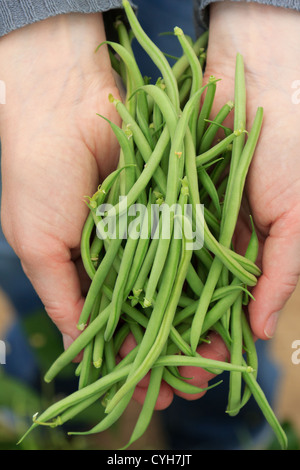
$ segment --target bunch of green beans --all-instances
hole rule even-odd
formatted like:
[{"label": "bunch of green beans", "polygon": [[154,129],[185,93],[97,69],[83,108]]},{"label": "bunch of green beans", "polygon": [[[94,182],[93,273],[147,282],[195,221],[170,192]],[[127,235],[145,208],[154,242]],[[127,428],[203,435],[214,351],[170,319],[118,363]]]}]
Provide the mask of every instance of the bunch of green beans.
[{"label": "bunch of green beans", "polygon": [[[255,285],[261,273],[256,264],[258,241],[251,217],[252,234],[245,256],[235,252],[232,240],[239,212],[247,174],[261,130],[263,113],[259,107],[250,130],[246,130],[246,95],[243,58],[238,53],[236,61],[234,102],[225,103],[214,119],[209,120],[219,79],[212,77],[203,86],[203,73],[208,36],[206,32],[194,42],[177,27],[173,31],[182,48],[182,56],[171,66],[165,56],[143,31],[128,1],[124,0],[123,5],[130,27],[130,32],[120,19],[115,24],[119,42],[108,42],[112,66],[120,76],[126,88],[125,102],[109,95],[110,105],[115,106],[122,120],[121,128],[108,121],[120,145],[119,167],[100,184],[97,192],[86,200],[90,211],[82,233],[81,248],[82,259],[91,282],[78,323],[81,334],[56,360],[45,375],[46,383],[50,381],[82,351],[84,356],[75,371],[78,378],[78,390],[54,404],[41,414],[34,416],[32,425],[26,434],[39,425],[61,426],[100,399],[106,411],[103,419],[90,430],[68,434],[93,434],[106,430],[120,418],[130,401],[137,383],[150,371],[150,380],[145,401],[127,446],[143,435],[152,417],[162,380],[183,393],[198,393],[204,390],[189,383],[189,379],[181,376],[178,367],[186,365],[198,367],[219,374],[227,371],[230,376],[227,413],[234,417],[253,395],[283,448],[287,445],[286,436],[257,381],[258,362],[255,345],[244,309],[252,295],[248,289]],[[230,361],[224,362],[202,357],[196,348],[204,342],[209,342],[209,331],[216,331],[224,340],[230,353]],[[141,74],[132,49],[132,40],[137,40],[160,71],[161,77],[153,84]],[[121,361],[117,359],[120,348],[130,332],[133,336],[137,346]],[[233,129],[226,127],[224,121],[230,113],[234,113]],[[200,231],[203,243],[197,244],[194,239]]]}]

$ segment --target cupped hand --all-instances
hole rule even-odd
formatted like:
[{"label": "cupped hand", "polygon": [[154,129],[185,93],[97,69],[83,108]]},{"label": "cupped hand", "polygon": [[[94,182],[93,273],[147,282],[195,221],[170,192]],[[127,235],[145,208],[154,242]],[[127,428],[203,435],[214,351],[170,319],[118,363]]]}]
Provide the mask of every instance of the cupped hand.
[{"label": "cupped hand", "polygon": [[106,38],[101,13],[88,15],[74,14],[59,16],[22,28],[0,39],[0,61],[4,65],[2,78],[6,86],[6,104],[1,107],[0,126],[2,149],[2,173],[3,189],[1,213],[3,230],[8,241],[20,259],[24,270],[42,301],[48,314],[64,336],[66,346],[79,335],[76,324],[84,302],[85,275],[80,262],[80,243],[81,233],[88,209],[84,202],[84,196],[93,194],[101,180],[117,166],[119,146],[111,131],[109,124],[95,114],[102,114],[118,124],[119,120],[113,105],[108,102],[109,92],[118,97],[119,93],[112,71],[106,45],[95,54],[95,49]]},{"label": "cupped hand", "polygon": [[210,37],[206,75],[215,75],[222,79],[217,94],[213,113],[229,99],[233,99],[235,59],[236,52],[242,53],[244,59],[247,96],[247,119],[246,128],[250,131],[258,105],[264,108],[263,124],[259,141],[249,170],[245,191],[247,202],[242,208],[235,236],[235,245],[237,250],[244,253],[250,234],[249,213],[253,216],[260,242],[259,256],[257,261],[262,270],[262,274],[252,292],[255,299],[249,302],[249,319],[254,335],[259,338],[266,340],[274,335],[280,312],[296,287],[300,272],[300,162],[299,158],[300,138],[298,127],[300,116],[300,106],[295,99],[295,91],[293,85],[300,73],[299,61],[300,57],[300,12],[281,8],[252,4],[235,4],[230,1],[223,4],[214,4],[211,8]]}]

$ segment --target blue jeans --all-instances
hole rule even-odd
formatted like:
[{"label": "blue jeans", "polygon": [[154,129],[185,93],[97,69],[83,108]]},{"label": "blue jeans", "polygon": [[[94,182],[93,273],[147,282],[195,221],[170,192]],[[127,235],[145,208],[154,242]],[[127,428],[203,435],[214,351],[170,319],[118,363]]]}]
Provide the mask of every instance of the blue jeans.
[{"label": "blue jeans", "polygon": [[[228,375],[224,374],[224,383],[206,393],[203,398],[194,402],[188,402],[177,397],[169,408],[160,413],[170,448],[175,449],[236,449],[245,448],[249,443],[249,438],[252,445],[261,441],[268,428],[263,417],[254,400],[250,400],[247,405],[238,416],[232,418],[225,414],[227,401],[228,385]],[[158,36],[160,32],[173,31],[174,26],[180,26],[184,32],[194,38],[192,0],[136,0],[139,9],[138,16],[145,31],[163,51],[175,56],[181,56],[181,48],[176,37],[172,36]],[[23,272],[19,261],[5,240],[0,230],[0,287],[7,293],[19,315],[26,315],[42,305],[35,292]],[[6,370],[30,383],[34,380],[37,369],[32,352],[21,330],[20,326],[17,322],[8,333],[8,339],[11,343],[12,351],[6,366]],[[278,376],[278,371],[275,365],[268,355],[268,344],[264,342],[257,342],[260,366],[258,380],[271,404],[274,398]],[[133,46],[135,54],[143,75],[151,77],[154,82],[160,73],[134,40]]]}]

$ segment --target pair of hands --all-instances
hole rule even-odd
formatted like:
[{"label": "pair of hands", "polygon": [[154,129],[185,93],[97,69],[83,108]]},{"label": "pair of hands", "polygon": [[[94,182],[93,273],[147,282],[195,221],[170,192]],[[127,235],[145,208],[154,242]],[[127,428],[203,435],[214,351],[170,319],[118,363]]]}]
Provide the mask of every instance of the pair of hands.
[{"label": "pair of hands", "polygon": [[[99,181],[115,168],[118,158],[118,144],[107,123],[96,116],[98,112],[120,125],[120,118],[108,100],[108,94],[119,95],[105,46],[94,55],[95,47],[106,38],[101,13],[88,15],[72,14],[48,19],[13,32],[0,39],[0,62],[5,65],[1,79],[6,82],[7,103],[1,107],[0,120],[3,189],[1,213],[3,230],[8,241],[20,258],[24,270],[40,297],[48,314],[63,334],[65,348],[79,335],[76,324],[82,308],[88,281],[80,261],[80,238],[87,211],[81,196],[93,193]],[[300,160],[297,154],[300,147],[300,104],[293,100],[293,84],[300,74],[300,15],[295,11],[249,3],[221,2],[210,6],[210,34],[205,81],[211,74],[223,80],[218,85],[213,114],[229,99],[233,99],[235,59],[237,51],[244,56],[247,88],[247,127],[251,126],[258,105],[264,108],[263,129],[247,180],[246,193],[260,238],[259,264],[263,273],[253,291],[256,300],[249,303],[249,317],[254,336],[266,340],[274,335],[279,314],[297,284],[300,271]],[[229,353],[218,335],[211,335],[212,344],[200,346],[199,351],[203,356],[225,361]],[[213,375],[200,370],[183,367],[182,376],[193,377],[191,383],[204,388]],[[178,392],[163,382],[156,409],[166,408]],[[238,224],[237,249],[243,252],[249,236],[248,227],[241,214]],[[134,398],[142,403],[147,389],[147,377],[136,387]],[[132,345],[130,336],[122,347],[121,354],[125,355]],[[202,395],[181,395],[187,399],[196,399]]]}]

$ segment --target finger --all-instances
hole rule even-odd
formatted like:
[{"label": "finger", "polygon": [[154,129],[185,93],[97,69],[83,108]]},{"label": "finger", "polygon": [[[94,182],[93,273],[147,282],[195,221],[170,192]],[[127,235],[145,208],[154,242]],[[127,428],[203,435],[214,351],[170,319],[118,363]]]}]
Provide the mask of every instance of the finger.
[{"label": "finger", "polygon": [[[174,394],[188,401],[193,401],[201,398],[205,395],[206,391],[201,392],[197,393],[190,393],[188,394],[178,390],[174,390]],[[206,384],[202,384],[201,388],[206,388],[208,385],[208,383],[204,383]]]},{"label": "finger", "polygon": [[20,257],[23,269],[39,296],[49,316],[61,332],[63,336],[65,347],[67,347],[80,333],[76,326],[80,314],[83,306],[84,300],[82,296],[80,282],[77,269],[71,258],[70,251],[59,241],[48,240],[48,245],[44,239],[43,243],[34,248],[30,247],[24,248]]},{"label": "finger", "polygon": [[[173,390],[166,382],[162,381],[156,403],[155,408],[157,410],[165,409],[170,405],[173,399]],[[143,404],[146,397],[147,392],[150,380],[151,372],[150,370],[141,380],[135,388],[133,395],[133,399],[139,403]],[[136,342],[133,335],[130,333],[126,338],[121,347],[119,353],[119,357],[123,358],[136,346]]]},{"label": "finger", "polygon": [[[122,359],[128,355],[128,354],[137,344],[134,337],[132,333],[129,333],[127,337],[125,339],[119,351],[119,357]],[[149,384],[150,378],[150,372],[148,372],[141,380],[138,385],[139,387],[143,388],[147,388]]]},{"label": "finger", "polygon": [[[217,333],[211,332],[209,335],[210,343],[203,343],[198,347],[197,352],[199,354],[203,357],[212,359],[220,361],[225,361],[229,359],[229,352],[224,343],[222,339]],[[208,371],[198,367],[190,366],[183,366],[179,368],[179,372],[181,376],[188,378],[187,382],[200,388],[206,388],[209,381],[213,379],[216,375]],[[190,400],[201,398],[206,392],[199,393],[194,395],[182,393],[178,391],[173,392],[185,399]]]},{"label": "finger", "polygon": [[300,230],[299,219],[290,215],[289,217],[278,219],[272,227],[264,245],[262,260],[262,274],[253,290],[253,294],[255,301],[251,300],[249,307],[249,314],[251,326],[254,333],[258,337],[262,339],[270,339],[275,333],[280,312],[296,287],[299,278],[300,268],[299,250],[300,248]]},{"label": "finger", "polygon": [[[157,410],[162,410],[167,408],[171,404],[173,400],[174,394],[172,389],[166,382],[162,381],[161,383],[159,392],[154,409]],[[144,387],[137,386],[133,394],[133,399],[139,403],[142,404],[144,403],[148,389]]]}]

